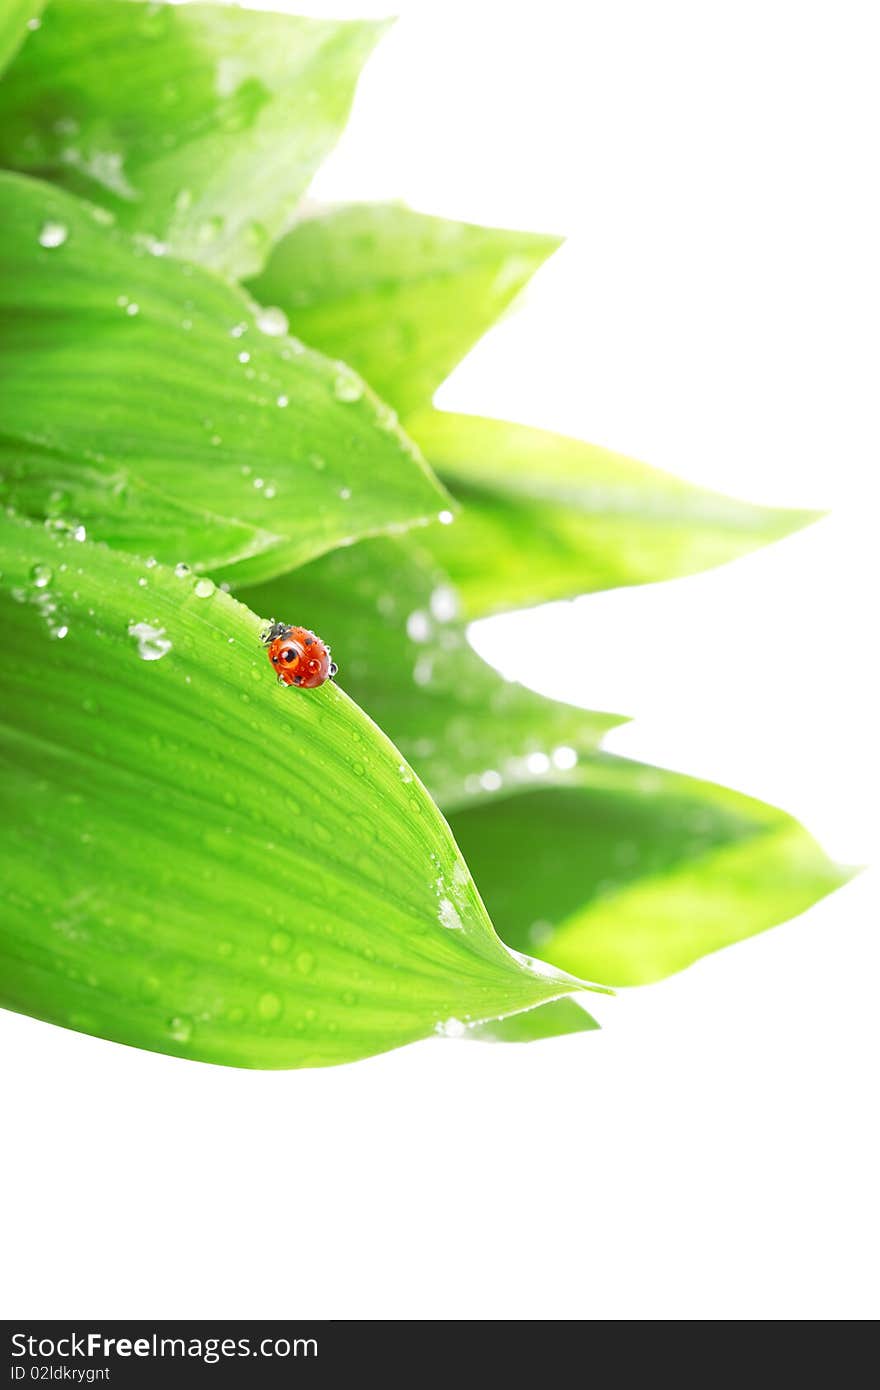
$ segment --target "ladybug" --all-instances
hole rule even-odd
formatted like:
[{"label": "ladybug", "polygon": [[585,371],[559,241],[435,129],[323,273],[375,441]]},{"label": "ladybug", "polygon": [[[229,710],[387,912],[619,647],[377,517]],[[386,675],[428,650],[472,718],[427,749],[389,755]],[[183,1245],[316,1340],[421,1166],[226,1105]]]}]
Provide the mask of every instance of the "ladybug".
[{"label": "ladybug", "polygon": [[273,622],[262,638],[270,661],[274,666],[280,685],[317,688],[336,675],[338,667],[331,659],[330,648],[313,632],[302,627]]}]

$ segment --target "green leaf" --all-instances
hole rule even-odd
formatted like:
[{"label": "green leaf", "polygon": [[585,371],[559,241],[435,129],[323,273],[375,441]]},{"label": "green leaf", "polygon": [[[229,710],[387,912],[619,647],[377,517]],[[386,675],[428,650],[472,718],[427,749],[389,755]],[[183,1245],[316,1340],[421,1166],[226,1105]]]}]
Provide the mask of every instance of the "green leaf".
[{"label": "green leaf", "polygon": [[387,411],[348,368],[326,360],[289,338],[259,331],[260,318],[247,296],[204,269],[147,253],[105,222],[108,214],[48,185],[4,173],[0,177],[0,355],[6,401],[0,442],[9,502],[33,515],[53,514],[86,526],[94,538],[173,562],[181,559],[205,568],[249,564],[250,575],[286,570],[337,544],[435,515],[447,498]]},{"label": "green leaf", "polygon": [[30,32],[39,29],[41,23],[40,16],[47,0],[3,0],[3,11],[0,15],[0,73],[13,58]]},{"label": "green leaf", "polygon": [[10,70],[0,92],[0,163],[48,178],[111,209],[124,227],[166,244],[172,253],[239,277],[258,271],[273,240],[291,223],[298,200],[345,125],[359,71],[386,26],[380,22],[337,23],[209,5],[157,5],[118,0],[54,0],[41,27]]},{"label": "green leaf", "polygon": [[469,1026],[463,1036],[471,1040],[489,1042],[531,1042],[588,1031],[596,1031],[600,1025],[574,998],[561,998],[517,1014]]},{"label": "green leaf", "polygon": [[427,404],[442,381],[495,320],[560,242],[555,237],[482,227],[419,214],[398,205],[348,205],[299,223],[274,249],[263,272],[249,287],[261,302],[280,306],[288,313],[297,333],[314,347],[350,362],[390,404],[403,414]]},{"label": "green leaf", "polygon": [[719,495],[605,449],[523,426],[425,409],[438,386],[558,244],[555,238],[472,226],[424,216],[395,205],[352,205],[300,223],[277,246],[251,289],[262,302],[283,306],[297,332],[314,347],[349,361],[406,420],[407,428],[464,507],[455,527],[432,533],[429,543],[439,562],[460,587],[467,616],[474,617],[605,588],[671,578],[715,566],[783,536],[815,519],[815,513],[760,507]]},{"label": "green leaf", "polygon": [[810,835],[795,820],[778,809],[720,787],[602,753],[584,762],[578,772],[580,785],[548,789],[456,812],[449,821],[499,932],[511,947],[539,954],[555,966],[616,987],[649,983],[682,969],[708,953],[750,937],[801,912],[848,880],[852,872],[832,863]]},{"label": "green leaf", "polygon": [[446,809],[512,789],[558,778],[551,755],[560,747],[580,753],[593,750],[606,730],[624,721],[614,715],[593,713],[545,699],[498,675],[470,647],[459,614],[456,590],[420,544],[411,535],[398,541],[379,539],[335,551],[299,571],[240,594],[253,608],[287,622],[307,621],[331,643],[347,689],[397,744],[440,804]]},{"label": "green leaf", "polygon": [[0,524],[4,666],[0,751],[5,777],[3,867],[6,898],[0,933],[0,1004],[65,1026],[161,1052],[243,1066],[292,1067],[349,1061],[467,1023],[526,1008],[580,986],[527,969],[500,944],[443,819],[388,740],[332,682],[311,693],[277,686],[259,640],[261,620],[211,583],[6,517]]},{"label": "green leaf", "polygon": [[758,506],[708,491],[664,472],[581,441],[493,419],[434,411],[414,417],[406,426],[463,506],[455,526],[431,532],[431,550],[459,587],[468,618],[603,589],[669,579],[716,566],[784,536],[816,519],[817,513]]}]

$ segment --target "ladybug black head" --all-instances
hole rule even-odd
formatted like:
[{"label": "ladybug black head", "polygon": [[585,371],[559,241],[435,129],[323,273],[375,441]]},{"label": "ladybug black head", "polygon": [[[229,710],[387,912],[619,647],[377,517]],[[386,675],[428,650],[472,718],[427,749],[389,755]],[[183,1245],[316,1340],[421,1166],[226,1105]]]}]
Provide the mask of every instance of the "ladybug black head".
[{"label": "ladybug black head", "polygon": [[267,630],[263,632],[262,637],[263,644],[267,645],[279,638],[283,639],[290,636],[292,629],[289,625],[277,622],[273,622]]}]

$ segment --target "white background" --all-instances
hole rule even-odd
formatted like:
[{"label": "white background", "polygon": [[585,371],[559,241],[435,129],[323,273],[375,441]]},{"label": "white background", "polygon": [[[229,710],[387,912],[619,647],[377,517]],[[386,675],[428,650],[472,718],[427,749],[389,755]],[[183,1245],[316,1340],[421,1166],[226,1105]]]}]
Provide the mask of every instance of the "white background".
[{"label": "white background", "polygon": [[[760,794],[800,816],[834,855],[850,863],[877,859],[876,529],[878,280],[876,10],[873,4],[614,2],[524,5],[408,3],[364,79],[351,130],[315,186],[320,198],[401,196],[427,211],[569,234],[570,243],[539,276],[522,312],[494,331],[442,391],[441,403],[560,428],[752,500],[834,509],[832,518],[762,553],[703,577],[593,597],[540,614],[480,625],[477,647],[514,675],[534,622],[556,625],[567,654],[544,688],[563,697],[636,715],[607,746]],[[7,1317],[847,1318],[876,1315],[876,876],[868,873],[797,921],[707,960],[668,982],[603,1002],[603,1033],[507,1049],[438,1040],[353,1066],[313,1073],[258,1074],[180,1063],[0,1013],[6,1121],[1,1307]],[[302,5],[321,14],[382,13],[373,5]]]}]

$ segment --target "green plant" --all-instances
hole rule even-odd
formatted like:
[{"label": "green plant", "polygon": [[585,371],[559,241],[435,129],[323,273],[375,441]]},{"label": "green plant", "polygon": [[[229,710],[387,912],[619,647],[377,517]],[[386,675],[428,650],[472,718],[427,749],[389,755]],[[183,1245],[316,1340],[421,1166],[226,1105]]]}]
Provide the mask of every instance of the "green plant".
[{"label": "green plant", "polygon": [[[31,0],[7,6],[0,24],[0,204],[3,419],[0,442],[6,511],[0,530],[4,638],[5,906],[0,942],[0,1004],[76,1029],[186,1057],[249,1066],[321,1065],[358,1058],[434,1033],[519,1041],[596,1027],[572,993],[652,980],[796,913],[847,878],[791,818],[740,795],[601,753],[598,743],[619,717],[556,704],[502,680],[467,645],[467,619],[553,598],[689,573],[727,560],[805,524],[810,514],[754,507],[709,493],[610,452],[519,426],[433,411],[432,392],[556,247],[554,238],[455,224],[392,206],[353,206],[297,221],[298,199],[344,123],[357,75],[383,26],[305,20],[199,5],[176,7],[130,0],[51,0],[41,17]],[[258,640],[267,617],[310,624],[334,645],[341,681],[305,695],[276,687]]]}]

